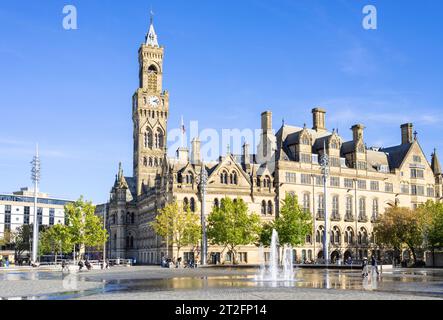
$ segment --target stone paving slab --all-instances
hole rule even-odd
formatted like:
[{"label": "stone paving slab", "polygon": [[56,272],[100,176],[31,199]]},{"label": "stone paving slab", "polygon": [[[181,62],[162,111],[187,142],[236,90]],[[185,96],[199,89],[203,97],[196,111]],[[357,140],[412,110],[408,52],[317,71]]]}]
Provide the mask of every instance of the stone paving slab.
[{"label": "stone paving slab", "polygon": [[109,294],[101,294],[77,298],[80,300],[273,300],[433,300],[437,298],[425,297],[410,295],[368,292],[362,292],[327,289],[281,288],[266,289],[246,288],[220,288],[218,289],[192,290],[184,290],[145,292],[117,293]]},{"label": "stone paving slab", "polygon": [[9,298],[7,299],[16,298],[32,298],[36,296],[75,292],[79,290],[89,290],[103,287],[103,283],[97,282],[78,282],[68,279],[66,280],[33,280],[11,281],[0,281],[0,298]]}]

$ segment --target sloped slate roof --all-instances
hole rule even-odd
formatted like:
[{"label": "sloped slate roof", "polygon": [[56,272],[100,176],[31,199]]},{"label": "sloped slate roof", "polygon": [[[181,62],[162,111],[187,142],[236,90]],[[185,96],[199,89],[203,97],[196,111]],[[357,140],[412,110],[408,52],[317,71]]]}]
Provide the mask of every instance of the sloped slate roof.
[{"label": "sloped slate roof", "polygon": [[390,168],[399,168],[404,160],[412,145],[412,143],[407,143],[409,144],[404,144],[396,146],[381,149],[381,151],[387,153]]}]

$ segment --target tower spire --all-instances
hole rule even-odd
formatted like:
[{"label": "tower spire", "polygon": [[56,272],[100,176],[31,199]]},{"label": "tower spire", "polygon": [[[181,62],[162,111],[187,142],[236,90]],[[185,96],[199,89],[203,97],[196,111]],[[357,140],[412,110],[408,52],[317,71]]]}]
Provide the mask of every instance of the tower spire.
[{"label": "tower spire", "polygon": [[439,175],[443,173],[441,166],[441,165],[438,158],[436,149],[434,149],[434,151],[432,155],[431,167],[435,175]]},{"label": "tower spire", "polygon": [[155,47],[159,47],[157,36],[155,31],[153,21],[154,13],[151,7],[150,14],[150,24],[148,33],[146,36],[146,45],[152,46]]}]

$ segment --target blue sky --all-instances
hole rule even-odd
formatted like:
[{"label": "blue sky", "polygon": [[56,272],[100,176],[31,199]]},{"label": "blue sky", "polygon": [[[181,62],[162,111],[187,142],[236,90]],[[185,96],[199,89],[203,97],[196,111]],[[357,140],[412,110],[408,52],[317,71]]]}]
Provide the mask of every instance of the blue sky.
[{"label": "blue sky", "polygon": [[[327,128],[338,128],[346,140],[351,138],[350,126],[359,122],[366,125],[365,139],[368,145],[389,146],[400,142],[400,123],[413,122],[424,150],[428,157],[435,146],[443,154],[443,92],[442,87],[443,57],[443,2],[439,0],[414,1],[336,0],[303,0],[147,1],[51,0],[47,1],[3,1],[0,7],[0,105],[2,124],[0,128],[0,192],[11,192],[30,183],[30,162],[36,141],[41,147],[43,167],[41,189],[53,195],[72,199],[82,195],[98,204],[106,199],[120,160],[127,175],[132,175],[132,138],[131,97],[138,85],[137,51],[148,29],[150,5],[155,11],[155,26],[161,44],[165,46],[164,87],[171,92],[169,129],[179,126],[181,114],[186,122],[198,119],[200,127],[220,129],[227,128],[259,128],[260,112],[269,109],[274,113],[274,129],[279,129],[283,117],[287,124],[312,126],[310,109],[317,106],[327,108]],[[74,4],[78,11],[78,30],[65,31],[62,26],[62,9],[65,4]],[[376,5],[378,12],[378,29],[369,31],[362,28],[362,7],[368,4]]]}]

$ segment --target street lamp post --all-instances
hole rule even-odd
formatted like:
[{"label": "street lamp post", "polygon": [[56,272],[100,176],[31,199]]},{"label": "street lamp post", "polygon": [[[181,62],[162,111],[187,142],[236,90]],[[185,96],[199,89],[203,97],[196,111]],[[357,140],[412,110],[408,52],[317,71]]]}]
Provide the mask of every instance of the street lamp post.
[{"label": "street lamp post", "polygon": [[201,265],[206,265],[207,263],[207,238],[206,231],[205,212],[206,194],[206,190],[208,179],[208,174],[205,167],[204,163],[202,163],[202,168],[200,177],[201,197],[201,226],[202,230],[201,251]]},{"label": "street lamp post", "polygon": [[38,145],[36,147],[36,153],[31,163],[32,165],[31,174],[31,178],[34,183],[34,213],[33,230],[32,253],[32,260],[34,264],[37,262],[38,248],[38,241],[39,225],[37,209],[38,185],[40,181],[40,173],[41,165],[39,156]]},{"label": "street lamp post", "polygon": [[328,248],[329,240],[328,218],[327,199],[327,182],[329,174],[329,157],[326,152],[326,145],[324,142],[324,154],[322,155],[320,163],[322,171],[324,188],[324,224],[323,250],[323,254],[326,265],[328,264],[329,256]]}]

